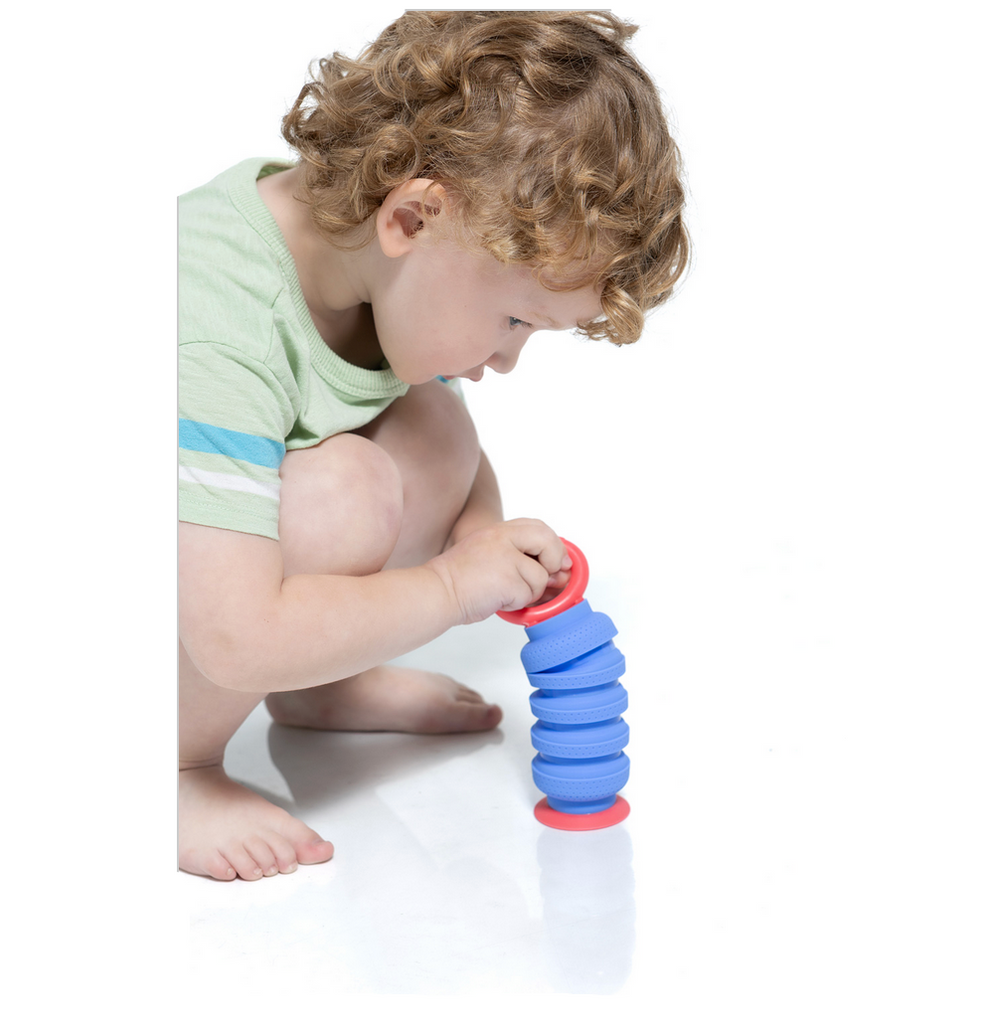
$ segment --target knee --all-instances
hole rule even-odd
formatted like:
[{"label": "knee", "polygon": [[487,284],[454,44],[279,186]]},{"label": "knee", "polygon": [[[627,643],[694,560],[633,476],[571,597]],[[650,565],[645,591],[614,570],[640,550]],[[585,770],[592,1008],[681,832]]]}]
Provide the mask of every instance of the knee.
[{"label": "knee", "polygon": [[311,448],[288,453],[280,470],[281,484],[279,531],[286,575],[300,572],[351,575],[363,575],[379,571],[395,548],[403,518],[403,485],[398,467],[385,450],[365,438],[348,432],[328,439]]}]

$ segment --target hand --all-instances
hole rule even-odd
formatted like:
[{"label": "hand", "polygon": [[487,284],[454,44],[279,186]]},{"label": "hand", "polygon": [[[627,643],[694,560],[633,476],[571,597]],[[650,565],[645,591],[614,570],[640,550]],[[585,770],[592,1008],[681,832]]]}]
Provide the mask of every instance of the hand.
[{"label": "hand", "polygon": [[497,611],[518,609],[545,599],[548,590],[560,590],[568,581],[571,561],[560,538],[545,523],[532,519],[519,519],[496,524],[473,532],[428,563],[444,582],[459,610],[460,622],[467,623],[481,621]]}]

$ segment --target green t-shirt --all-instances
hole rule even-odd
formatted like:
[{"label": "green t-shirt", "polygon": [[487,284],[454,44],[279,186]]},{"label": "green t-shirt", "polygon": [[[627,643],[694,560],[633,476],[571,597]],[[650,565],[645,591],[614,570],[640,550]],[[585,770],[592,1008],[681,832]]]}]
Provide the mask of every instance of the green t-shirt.
[{"label": "green t-shirt", "polygon": [[311,319],[288,246],[255,186],[258,178],[288,165],[263,159],[247,160],[179,198],[179,511],[183,521],[278,538],[279,466],[286,451],[313,446],[327,437],[366,425],[409,388],[389,369],[367,370],[343,361],[322,340]]}]

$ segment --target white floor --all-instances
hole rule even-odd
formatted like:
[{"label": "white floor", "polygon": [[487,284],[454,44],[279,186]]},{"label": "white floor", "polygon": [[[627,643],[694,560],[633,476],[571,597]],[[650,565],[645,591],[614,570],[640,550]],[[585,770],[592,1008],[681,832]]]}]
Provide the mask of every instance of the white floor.
[{"label": "white floor", "polygon": [[641,830],[636,813],[624,824],[597,833],[569,834],[545,828],[530,813],[539,794],[530,779],[529,688],[517,657],[524,631],[497,621],[462,631],[420,652],[421,663],[438,664],[501,702],[507,714],[498,731],[484,735],[435,738],[384,734],[321,734],[276,726],[262,709],[251,717],[230,748],[229,771],[300,816],[337,845],[331,864],[302,868],[294,876],[229,885],[183,875],[181,888],[191,910],[192,957],[198,973],[247,975],[283,964],[304,976],[315,971],[338,991],[387,993],[520,992],[618,992],[631,975],[636,941],[634,843]]},{"label": "white floor", "polygon": [[[523,631],[497,620],[455,631],[408,660],[440,667],[500,702],[507,714],[498,732],[485,736],[330,735],[284,729],[257,711],[230,745],[231,773],[303,817],[337,845],[333,862],[255,883],[219,883],[180,874],[176,894],[190,914],[188,980],[228,1006],[236,996],[249,1008],[288,989],[314,1009],[324,993],[428,995],[523,1008],[542,995],[613,993],[641,1020],[647,996],[682,1022],[735,1020],[740,1007],[761,1008],[771,1021],[986,1021],[989,879],[987,719],[967,717],[979,670],[949,656],[945,684],[927,688],[929,640],[904,636],[908,651],[885,649],[892,624],[877,616],[881,647],[860,642],[852,621],[850,644],[830,642],[832,631],[790,616],[786,598],[744,573],[754,599],[735,630],[725,611],[736,596],[711,595],[712,612],[726,627],[719,636],[688,594],[693,627],[663,619],[668,600],[650,599],[650,586],[597,577],[594,563],[589,602],[615,619],[628,666],[632,814],[623,824],[594,834],[551,831],[534,821],[527,683],[518,659]],[[595,1003],[566,1004],[581,1020],[598,1012]]]}]

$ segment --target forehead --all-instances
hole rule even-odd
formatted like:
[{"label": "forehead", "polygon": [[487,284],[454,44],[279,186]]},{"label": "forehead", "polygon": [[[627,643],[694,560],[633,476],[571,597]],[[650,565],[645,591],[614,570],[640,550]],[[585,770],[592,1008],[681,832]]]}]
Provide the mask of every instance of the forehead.
[{"label": "forehead", "polygon": [[600,300],[602,287],[588,283],[589,271],[583,266],[583,274],[576,273],[566,276],[554,275],[545,267],[519,263],[504,263],[485,251],[475,251],[446,238],[436,241],[429,249],[433,283],[443,280],[448,294],[463,301],[472,294],[476,299],[508,306],[500,312],[522,319],[539,327],[555,330],[569,329],[603,315]]},{"label": "forehead", "polygon": [[528,301],[530,317],[523,317],[530,321],[544,324],[554,330],[572,329],[577,325],[594,319],[602,315],[601,299],[602,287],[576,276],[569,278],[556,277],[539,268],[519,266],[514,268]]}]

